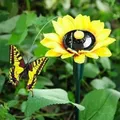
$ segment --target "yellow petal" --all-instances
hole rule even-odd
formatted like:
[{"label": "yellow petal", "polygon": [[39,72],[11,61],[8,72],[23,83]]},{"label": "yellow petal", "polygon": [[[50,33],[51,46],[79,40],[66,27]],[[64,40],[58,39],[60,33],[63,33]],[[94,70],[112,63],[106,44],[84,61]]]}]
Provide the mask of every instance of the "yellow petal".
[{"label": "yellow petal", "polygon": [[98,56],[105,57],[110,57],[112,55],[110,51],[107,47],[104,47],[100,48],[98,50],[94,51]]},{"label": "yellow petal", "polygon": [[72,18],[71,17],[67,15],[68,16],[63,17],[62,23],[63,27],[64,32],[65,31],[64,35],[65,34],[70,31],[75,29],[75,27],[73,21],[71,21]]},{"label": "yellow petal", "polygon": [[99,21],[101,20],[95,20],[90,23],[90,27],[89,30],[95,35],[99,34],[104,28],[104,23],[102,22]]},{"label": "yellow petal", "polygon": [[107,46],[115,41],[116,41],[116,39],[108,37],[103,43],[104,46]]},{"label": "yellow petal", "polygon": [[58,25],[62,25],[62,18],[60,17],[58,17],[57,22],[60,24]]},{"label": "yellow petal", "polygon": [[60,43],[62,42],[59,36],[55,33],[48,33],[43,35],[45,36],[44,37],[52,41]]},{"label": "yellow petal", "polygon": [[45,38],[39,42],[41,43],[41,44],[46,47],[50,48],[54,48],[59,45],[57,42],[51,41],[49,39]]},{"label": "yellow petal", "polygon": [[65,50],[64,46],[60,45],[57,45],[54,49],[54,51],[58,52],[62,54],[64,54],[68,53],[66,49]]},{"label": "yellow petal", "polygon": [[[109,29],[104,29],[100,32],[99,33],[96,37],[96,39],[99,43],[99,41],[104,41],[110,34],[111,30]],[[99,29],[99,28],[98,27],[98,29]]]},{"label": "yellow petal", "polygon": [[102,47],[103,47],[107,46],[115,41],[117,41],[113,38],[108,37],[106,40],[102,41],[98,41],[98,42],[92,50],[93,51]]},{"label": "yellow petal", "polygon": [[52,23],[56,32],[60,37],[61,39],[63,37],[65,32],[64,31],[64,30],[61,25],[57,22],[56,21],[52,21]]},{"label": "yellow petal", "polygon": [[50,57],[57,57],[61,55],[61,53],[56,52],[52,49],[48,51],[47,52],[45,55],[45,56]]},{"label": "yellow petal", "polygon": [[68,52],[68,53],[62,55],[61,58],[64,59],[70,57],[72,57],[74,54]]},{"label": "yellow petal", "polygon": [[86,56],[92,58],[98,59],[98,55],[97,54],[92,52],[87,52],[89,53],[85,53]]},{"label": "yellow petal", "polygon": [[89,28],[90,24],[90,17],[88,16],[82,16],[80,13],[75,19],[75,25],[76,29],[87,30]]},{"label": "yellow petal", "polygon": [[81,64],[79,63],[84,63],[85,61],[85,55],[84,54],[80,54],[82,55],[74,56],[74,60],[75,62]]}]

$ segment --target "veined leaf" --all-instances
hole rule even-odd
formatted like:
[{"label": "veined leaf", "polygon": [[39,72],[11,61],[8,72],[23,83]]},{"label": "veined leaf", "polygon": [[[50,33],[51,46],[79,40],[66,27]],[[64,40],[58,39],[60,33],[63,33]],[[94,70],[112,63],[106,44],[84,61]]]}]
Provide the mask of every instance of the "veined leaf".
[{"label": "veined leaf", "polygon": [[69,103],[75,106],[80,110],[84,110],[84,107],[80,105],[76,104],[72,102],[68,99],[67,92],[61,89],[44,89],[46,90],[42,89],[41,90],[39,89],[34,89],[33,92],[33,96],[31,96],[31,93],[28,99],[26,108],[25,113],[26,116],[30,116],[31,115],[35,112],[41,108],[42,108],[49,105],[60,104],[67,104]]},{"label": "veined leaf", "polygon": [[[15,28],[17,20],[19,19],[19,16],[14,16],[16,17],[12,17],[12,18],[0,23],[0,33],[9,33]],[[13,21],[14,21],[14,22],[13,23]]]},{"label": "veined leaf", "polygon": [[102,79],[94,79],[91,83],[91,85],[94,87],[92,88],[99,89],[111,88],[115,88],[116,86],[114,82],[107,77],[103,77]]},{"label": "veined leaf", "polygon": [[120,92],[113,90],[109,89],[105,89],[103,90],[95,90],[86,95],[82,102],[82,105],[84,105],[86,109],[83,111],[81,111],[80,120],[112,120],[114,119],[114,115],[116,110],[118,101],[120,97]]},{"label": "veined leaf", "polygon": [[93,78],[97,76],[100,72],[98,67],[95,65],[91,63],[86,63],[88,64],[85,64],[84,72],[84,76],[89,78]]}]

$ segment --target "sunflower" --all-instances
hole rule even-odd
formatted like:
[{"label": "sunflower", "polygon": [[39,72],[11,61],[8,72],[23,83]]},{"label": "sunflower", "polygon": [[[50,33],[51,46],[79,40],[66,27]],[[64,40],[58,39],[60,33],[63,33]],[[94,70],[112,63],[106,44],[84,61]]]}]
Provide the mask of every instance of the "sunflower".
[{"label": "sunflower", "polygon": [[111,56],[111,53],[107,46],[115,41],[115,39],[110,37],[109,37],[111,30],[109,29],[104,28],[104,23],[99,20],[95,20],[91,21],[89,16],[79,14],[74,18],[68,15],[61,17],[58,18],[57,21],[52,21],[53,26],[55,30],[55,33],[50,33],[44,34],[44,38],[45,39],[41,40],[41,44],[48,48],[50,48],[45,55],[45,56],[52,57],[56,57],[61,56],[62,60],[63,59],[70,57],[73,57],[75,62],[78,63],[82,63],[84,62],[86,57],[92,58],[96,59],[100,57],[107,57]]}]

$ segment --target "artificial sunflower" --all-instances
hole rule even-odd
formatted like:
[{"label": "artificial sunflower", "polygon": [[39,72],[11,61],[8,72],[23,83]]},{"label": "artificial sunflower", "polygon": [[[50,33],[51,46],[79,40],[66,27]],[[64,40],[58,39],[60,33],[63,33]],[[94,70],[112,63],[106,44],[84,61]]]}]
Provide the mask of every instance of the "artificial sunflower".
[{"label": "artificial sunflower", "polygon": [[44,56],[53,57],[61,56],[62,59],[74,56],[74,61],[78,63],[82,63],[85,61],[85,57],[95,58],[96,60],[99,56],[102,57],[107,57],[111,56],[111,53],[107,46],[115,41],[115,39],[110,37],[109,37],[111,30],[109,29],[104,28],[104,23],[99,20],[95,20],[91,21],[89,16],[84,16],[80,14],[74,18],[68,15],[61,17],[58,18],[57,21],[52,21],[55,31],[55,33],[50,33],[44,34],[44,38],[41,42],[41,44],[51,49],[46,53],[46,55]]}]

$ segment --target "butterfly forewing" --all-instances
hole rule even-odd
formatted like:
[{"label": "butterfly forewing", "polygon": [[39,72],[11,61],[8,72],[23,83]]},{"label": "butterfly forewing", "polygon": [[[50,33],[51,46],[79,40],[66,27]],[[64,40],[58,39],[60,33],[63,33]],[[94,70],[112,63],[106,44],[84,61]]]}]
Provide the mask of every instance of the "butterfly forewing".
[{"label": "butterfly forewing", "polygon": [[29,79],[27,84],[27,88],[28,90],[32,90],[36,82],[36,78],[38,74],[39,75],[45,64],[47,62],[48,58],[44,57],[43,57],[41,58],[40,58],[34,61],[29,64],[29,70],[28,75]]},{"label": "butterfly forewing", "polygon": [[14,65],[10,68],[9,76],[10,80],[10,81],[13,85],[17,85],[19,81],[20,74],[24,71],[25,64],[23,58],[18,50],[15,46],[11,45],[10,48],[10,64]]}]

